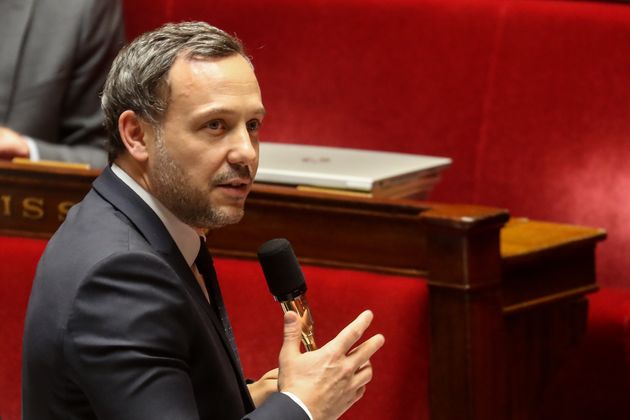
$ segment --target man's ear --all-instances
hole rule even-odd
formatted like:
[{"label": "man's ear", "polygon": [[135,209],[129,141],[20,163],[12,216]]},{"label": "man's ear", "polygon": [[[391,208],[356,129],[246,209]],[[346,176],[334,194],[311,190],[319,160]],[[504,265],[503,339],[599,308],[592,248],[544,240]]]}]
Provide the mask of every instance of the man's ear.
[{"label": "man's ear", "polygon": [[142,120],[134,111],[126,110],[120,116],[118,122],[118,128],[122,141],[130,155],[138,162],[146,162],[148,158],[148,152],[147,141],[153,141],[154,131],[149,124]]}]

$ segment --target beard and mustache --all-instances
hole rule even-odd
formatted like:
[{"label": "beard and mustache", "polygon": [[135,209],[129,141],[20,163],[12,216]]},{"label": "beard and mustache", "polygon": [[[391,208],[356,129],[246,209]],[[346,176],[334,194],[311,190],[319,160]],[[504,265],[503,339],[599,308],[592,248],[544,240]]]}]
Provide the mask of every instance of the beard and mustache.
[{"label": "beard and mustache", "polygon": [[[171,157],[158,131],[156,138],[156,145],[155,164],[150,166],[148,174],[152,183],[152,194],[176,216],[183,222],[195,228],[208,228],[213,229],[239,222],[244,214],[244,209],[232,206],[225,208],[218,206],[213,206],[208,197],[208,190],[203,190],[195,187],[190,176],[184,169],[181,164]],[[234,178],[251,179],[252,175],[250,167],[242,165],[230,165],[229,170],[214,176],[210,186],[215,186],[225,183]]]}]

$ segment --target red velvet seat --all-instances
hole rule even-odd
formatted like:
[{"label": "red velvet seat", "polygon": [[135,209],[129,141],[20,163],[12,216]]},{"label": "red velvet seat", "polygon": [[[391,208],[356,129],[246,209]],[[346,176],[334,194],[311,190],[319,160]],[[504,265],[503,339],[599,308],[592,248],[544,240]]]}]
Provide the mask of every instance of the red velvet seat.
[{"label": "red velvet seat", "polygon": [[[420,279],[310,266],[303,266],[309,289],[307,294],[316,323],[316,337],[319,345],[323,345],[364,309],[372,309],[375,314],[375,321],[366,334],[384,333],[386,340],[385,346],[372,360],[375,371],[374,381],[369,385],[365,398],[347,412],[343,419],[399,418],[414,419],[428,419],[428,299],[426,282]],[[256,262],[230,259],[217,259],[216,266],[227,306],[230,312],[237,342],[246,375],[256,378],[268,370],[277,366],[277,357],[282,341],[282,320],[281,309],[268,292],[261,269]]]},{"label": "red velvet seat", "polygon": [[0,237],[0,404],[0,420],[20,420],[21,406],[20,400],[21,390],[21,354],[24,317],[36,266],[46,244],[45,240],[5,237]]},{"label": "red velvet seat", "polygon": [[[393,418],[428,419],[428,344],[427,291],[426,283],[420,279],[381,275],[357,271],[330,269],[308,266],[304,268],[309,289],[308,295],[316,321],[318,342],[322,345],[328,341],[363,309],[370,308],[375,312],[375,321],[368,333],[382,332],[386,337],[386,347],[372,360],[377,375],[369,388],[369,396],[354,407],[344,418],[364,419],[378,413],[379,419],[392,414]],[[217,269],[239,347],[244,368],[247,375],[254,378],[277,366],[277,357],[282,341],[282,320],[281,311],[268,292],[259,265],[253,261],[229,259],[217,259]],[[21,238],[0,237],[0,277],[1,281],[0,306],[0,354],[2,358],[0,373],[0,417],[4,420],[19,420],[20,414],[21,343],[24,316],[36,265],[47,241]]]}]

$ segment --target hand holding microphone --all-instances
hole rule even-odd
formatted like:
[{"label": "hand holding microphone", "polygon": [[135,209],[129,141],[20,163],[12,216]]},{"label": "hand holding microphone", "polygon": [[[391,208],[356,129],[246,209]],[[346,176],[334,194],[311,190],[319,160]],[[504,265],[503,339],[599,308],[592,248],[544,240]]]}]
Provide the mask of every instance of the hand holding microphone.
[{"label": "hand holding microphone", "polygon": [[[285,239],[275,239],[263,245],[259,250],[259,257],[271,292],[281,304],[284,312],[284,340],[279,357],[278,390],[296,395],[307,407],[315,420],[334,419],[339,417],[364,395],[367,383],[372,380],[372,368],[369,358],[384,345],[384,337],[380,334],[375,335],[353,348],[360,339],[371,323],[373,318],[371,311],[365,311],[341,331],[335,338],[319,349],[314,345],[312,317],[304,296],[306,289],[304,277],[290,245]],[[308,352],[300,353],[300,340],[306,345]]]}]

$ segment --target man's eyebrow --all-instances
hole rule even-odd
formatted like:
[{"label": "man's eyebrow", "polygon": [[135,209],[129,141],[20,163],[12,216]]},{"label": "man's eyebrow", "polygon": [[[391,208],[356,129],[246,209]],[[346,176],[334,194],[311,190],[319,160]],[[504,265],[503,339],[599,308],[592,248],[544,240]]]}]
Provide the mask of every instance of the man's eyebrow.
[{"label": "man's eyebrow", "polygon": [[[212,107],[212,106],[201,110],[195,115],[200,116],[220,114],[227,115],[235,115],[240,113],[235,110],[230,108],[218,107]],[[266,115],[266,111],[264,107],[260,107],[255,109],[250,113],[262,116]]]},{"label": "man's eyebrow", "polygon": [[254,114],[263,116],[266,115],[266,109],[263,107],[259,107],[253,112]]}]

